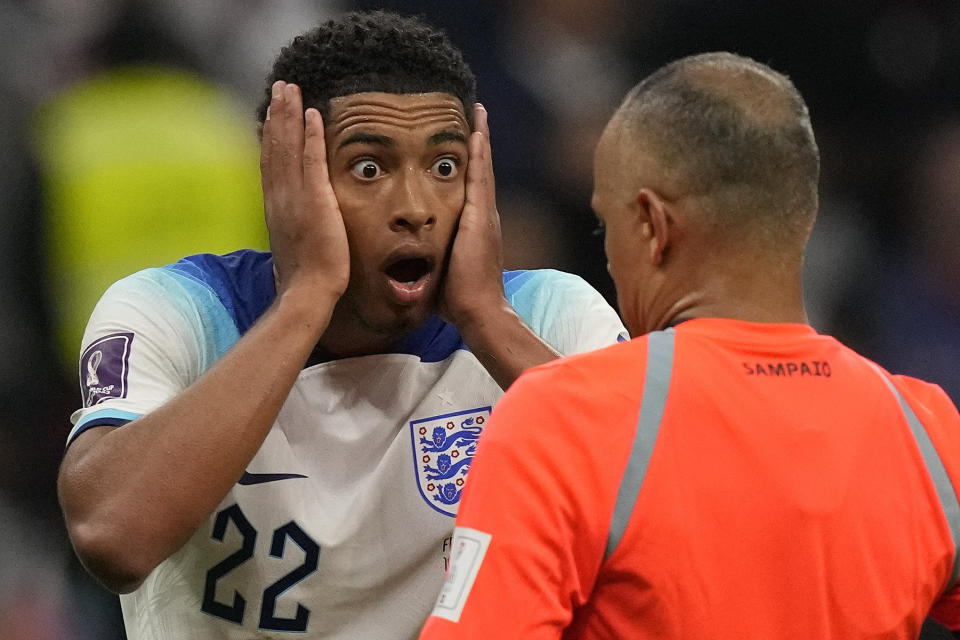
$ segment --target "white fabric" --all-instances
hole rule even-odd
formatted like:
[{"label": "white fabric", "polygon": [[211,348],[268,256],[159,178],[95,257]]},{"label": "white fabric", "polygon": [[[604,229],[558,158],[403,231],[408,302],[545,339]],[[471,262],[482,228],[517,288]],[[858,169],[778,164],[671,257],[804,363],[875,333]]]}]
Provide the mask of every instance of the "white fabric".
[{"label": "white fabric", "polygon": [[[290,477],[234,487],[183,548],[162,563],[136,592],[120,597],[129,640],[290,638],[289,631],[301,631],[297,638],[380,639],[414,638],[432,607],[443,582],[459,495],[468,465],[478,433],[502,391],[469,351],[460,347],[438,361],[423,361],[418,355],[388,354],[342,359],[303,369],[265,442],[247,468],[249,474],[297,474]],[[150,411],[187,387],[239,336],[216,294],[161,268],[134,275],[112,286],[94,311],[84,338],[84,346],[117,332],[133,333],[124,397],[107,397],[73,415],[74,429],[111,415],[131,419]],[[508,288],[510,299],[526,322],[561,353],[568,354],[612,343],[626,334],[615,312],[583,280],[560,272],[526,272]],[[430,481],[428,467],[436,476],[444,454],[451,477]],[[93,365],[81,362],[81,387]]]}]

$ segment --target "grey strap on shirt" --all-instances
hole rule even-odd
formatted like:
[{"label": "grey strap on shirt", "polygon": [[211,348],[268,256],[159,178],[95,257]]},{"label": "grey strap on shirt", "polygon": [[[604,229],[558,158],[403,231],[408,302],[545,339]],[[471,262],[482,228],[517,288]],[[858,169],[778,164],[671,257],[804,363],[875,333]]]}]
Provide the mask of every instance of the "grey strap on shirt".
[{"label": "grey strap on shirt", "polygon": [[631,515],[648,466],[659,430],[667,398],[673,366],[674,344],[675,335],[673,328],[662,331],[654,332],[648,335],[648,347],[647,364],[638,423],[628,461],[619,488],[612,517],[604,559],[608,558],[616,548],[625,530]]},{"label": "grey strap on shirt", "polygon": [[896,398],[914,436],[926,465],[929,474],[936,488],[940,503],[947,520],[952,537],[954,550],[954,562],[950,579],[947,586],[948,590],[957,584],[960,579],[960,530],[960,502],[939,454],[932,443],[926,430],[913,410],[887,376],[878,369],[882,378]]},{"label": "grey strap on shirt", "polygon": [[[672,373],[675,335],[672,329],[649,334],[647,365],[638,423],[633,444],[618,492],[611,521],[604,559],[608,558],[616,548],[626,529],[650,461],[664,412]],[[897,399],[917,443],[935,487],[951,533],[955,552],[953,569],[946,589],[953,588],[960,580],[960,502],[940,457],[918,417],[886,375],[878,369],[882,379]]]}]

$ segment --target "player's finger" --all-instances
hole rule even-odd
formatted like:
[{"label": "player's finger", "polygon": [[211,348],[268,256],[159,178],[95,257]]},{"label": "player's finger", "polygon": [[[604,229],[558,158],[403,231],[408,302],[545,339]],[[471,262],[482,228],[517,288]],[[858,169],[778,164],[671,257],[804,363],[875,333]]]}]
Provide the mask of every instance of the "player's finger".
[{"label": "player's finger", "polygon": [[489,133],[488,113],[484,106],[480,103],[475,103],[474,108],[474,112],[475,128],[482,133],[486,141],[485,150],[488,158],[491,157],[489,139]]},{"label": "player's finger", "polygon": [[478,103],[476,106],[478,118],[484,138],[483,150],[485,161],[492,180],[494,175],[492,156],[492,148],[490,140],[490,135],[488,117],[488,112],[482,104]]},{"label": "player's finger", "polygon": [[305,125],[303,163],[304,184],[308,193],[326,206],[337,207],[336,200],[329,177],[329,171],[326,157],[325,134],[322,116],[316,108],[308,108],[305,114]]},{"label": "player's finger", "polygon": [[269,123],[265,128],[262,145],[267,148],[266,152],[267,164],[265,173],[273,191],[281,189],[284,183],[283,161],[282,157],[283,147],[284,119],[286,114],[285,93],[284,89],[286,84],[284,81],[275,81],[271,88],[270,118]]},{"label": "player's finger", "polygon": [[477,102],[474,109],[475,132],[471,135],[468,148],[469,158],[466,181],[467,201],[476,204],[484,210],[491,208],[495,201],[495,188],[487,117],[487,113],[484,107]]},{"label": "player's finger", "polygon": [[288,83],[283,87],[284,109],[284,116],[282,120],[281,143],[281,158],[284,178],[286,185],[296,192],[302,187],[303,175],[302,161],[304,142],[304,120],[300,88],[296,84]]},{"label": "player's finger", "polygon": [[273,87],[271,87],[271,100],[268,106],[264,123],[261,132],[260,161],[261,180],[263,189],[265,196],[270,193],[270,189],[272,184],[272,166],[273,158],[272,154],[275,131],[275,120],[271,117],[276,114],[276,99]]}]

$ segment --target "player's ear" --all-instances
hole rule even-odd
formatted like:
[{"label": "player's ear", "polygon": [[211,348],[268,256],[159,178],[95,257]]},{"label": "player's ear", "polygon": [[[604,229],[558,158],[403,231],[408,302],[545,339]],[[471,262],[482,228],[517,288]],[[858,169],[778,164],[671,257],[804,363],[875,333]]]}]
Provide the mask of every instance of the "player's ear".
[{"label": "player's ear", "polygon": [[652,264],[658,266],[662,264],[671,245],[674,228],[669,203],[655,190],[643,187],[636,196],[639,230],[641,240],[646,246],[647,253]]}]

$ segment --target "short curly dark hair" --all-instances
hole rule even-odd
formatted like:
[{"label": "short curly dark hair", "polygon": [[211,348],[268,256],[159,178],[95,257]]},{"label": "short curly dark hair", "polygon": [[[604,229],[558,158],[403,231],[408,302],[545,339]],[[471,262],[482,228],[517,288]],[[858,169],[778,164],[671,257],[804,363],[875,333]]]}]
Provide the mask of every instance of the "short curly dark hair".
[{"label": "short curly dark hair", "polygon": [[261,129],[270,103],[271,85],[278,80],[297,84],[301,90],[305,107],[316,107],[326,119],[329,99],[363,92],[383,92],[397,94],[440,92],[456,96],[461,101],[469,124],[473,126],[473,105],[476,100],[476,79],[460,52],[442,31],[429,25],[421,19],[384,11],[346,13],[340,20],[331,20],[299,36],[281,50],[268,77],[263,101],[256,112]]}]

